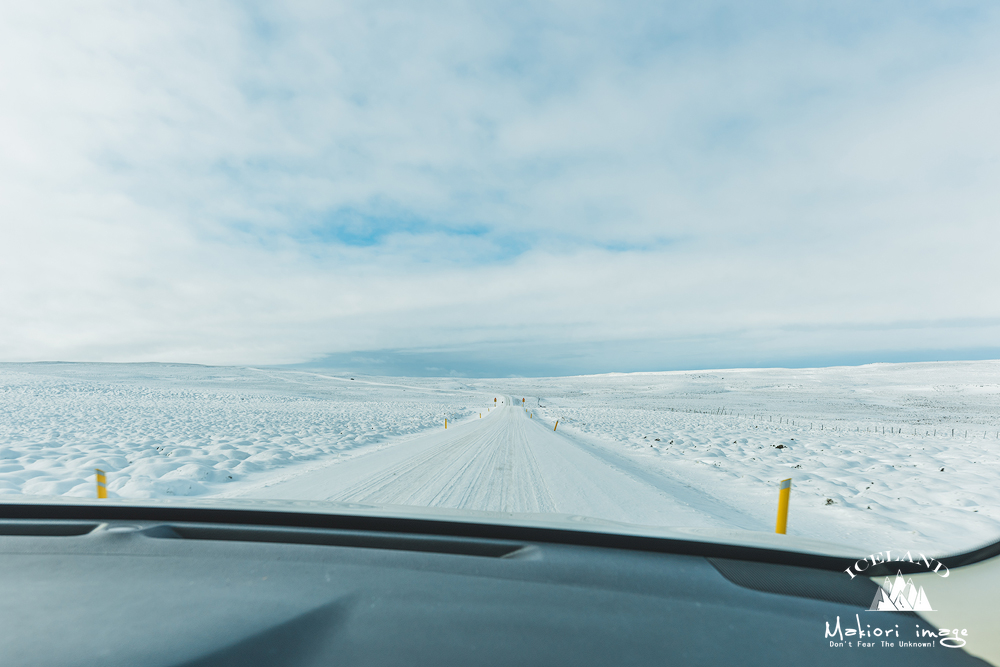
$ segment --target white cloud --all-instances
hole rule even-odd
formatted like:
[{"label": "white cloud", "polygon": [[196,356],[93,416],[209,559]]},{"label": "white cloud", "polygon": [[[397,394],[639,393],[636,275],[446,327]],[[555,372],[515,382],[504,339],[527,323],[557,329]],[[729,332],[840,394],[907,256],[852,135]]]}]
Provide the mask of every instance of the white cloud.
[{"label": "white cloud", "polygon": [[[845,7],[823,12],[776,5],[747,10],[719,5],[697,10],[602,4],[536,5],[315,3],[245,5],[223,2],[182,4],[30,4],[5,8],[0,37],[0,358],[289,363],[336,352],[530,341],[539,345],[683,339],[687,357],[651,359],[653,365],[712,358],[728,347],[771,359],[870,350],[988,348],[1000,313],[997,220],[1000,155],[997,12],[986,4],[954,9]],[[345,211],[354,216],[351,230],[335,229]],[[337,243],[368,234],[370,246]],[[357,224],[369,214],[379,230]]]}]

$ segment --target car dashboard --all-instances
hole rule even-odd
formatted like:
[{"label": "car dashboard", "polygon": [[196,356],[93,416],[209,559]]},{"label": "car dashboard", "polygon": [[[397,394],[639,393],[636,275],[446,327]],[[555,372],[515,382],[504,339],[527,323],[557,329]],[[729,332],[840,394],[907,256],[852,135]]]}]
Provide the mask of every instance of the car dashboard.
[{"label": "car dashboard", "polygon": [[[295,514],[50,506],[9,511],[0,522],[0,577],[5,603],[0,610],[0,658],[7,665],[219,666],[224,665],[693,665],[986,664],[960,649],[894,650],[832,649],[825,631],[835,623],[871,622],[865,614],[878,588],[868,577],[847,578],[838,559],[741,549],[732,546],[629,539],[597,534],[423,522]],[[878,613],[878,624],[911,631],[931,626],[912,612]]]}]

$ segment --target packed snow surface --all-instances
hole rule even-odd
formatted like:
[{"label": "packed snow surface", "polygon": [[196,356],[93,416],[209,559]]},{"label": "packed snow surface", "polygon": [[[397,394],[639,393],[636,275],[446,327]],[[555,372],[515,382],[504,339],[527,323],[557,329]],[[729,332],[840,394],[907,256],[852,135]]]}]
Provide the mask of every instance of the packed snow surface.
[{"label": "packed snow surface", "polygon": [[577,514],[647,525],[710,527],[773,531],[779,481],[794,480],[788,533],[874,549],[916,548],[949,554],[1000,538],[1000,361],[975,361],[809,369],[758,369],[624,374],[538,379],[372,378],[312,370],[149,364],[0,364],[0,492],[12,500],[24,496],[94,497],[94,468],[107,470],[109,496],[140,499],[185,496],[308,499],[448,507],[512,512]]}]

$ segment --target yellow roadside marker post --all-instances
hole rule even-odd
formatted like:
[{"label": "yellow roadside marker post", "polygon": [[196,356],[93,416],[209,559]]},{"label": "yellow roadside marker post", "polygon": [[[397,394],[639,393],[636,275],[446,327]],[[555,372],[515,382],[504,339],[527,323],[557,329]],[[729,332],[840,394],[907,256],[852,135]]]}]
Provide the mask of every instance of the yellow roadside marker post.
[{"label": "yellow roadside marker post", "polygon": [[780,484],[779,499],[776,527],[776,533],[782,534],[786,534],[790,494],[791,484],[791,478],[782,480]]},{"label": "yellow roadside marker post", "polygon": [[556,430],[559,422],[560,421],[556,420],[553,431],[554,430],[555,432]]},{"label": "yellow roadside marker post", "polygon": [[447,429],[448,425],[447,418],[445,418],[445,429]]},{"label": "yellow roadside marker post", "polygon": [[107,498],[106,477],[105,473],[103,470],[95,468],[96,474],[97,496],[99,498]]}]

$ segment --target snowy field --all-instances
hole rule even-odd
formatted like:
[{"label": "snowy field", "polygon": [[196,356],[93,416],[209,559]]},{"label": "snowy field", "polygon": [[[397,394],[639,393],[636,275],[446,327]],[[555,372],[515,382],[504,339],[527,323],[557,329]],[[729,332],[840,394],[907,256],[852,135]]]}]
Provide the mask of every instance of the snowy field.
[{"label": "snowy field", "polygon": [[429,387],[404,387],[369,379],[367,383],[304,373],[187,365],[141,364],[0,364],[0,493],[94,497],[94,467],[107,470],[109,497],[139,498],[212,495],[239,483],[294,465],[345,456],[441,425],[445,418],[458,419],[472,414],[470,396]]},{"label": "snowy field", "polygon": [[889,364],[817,369],[756,369],[611,375],[506,382],[505,387],[524,394],[538,415],[550,421],[561,419],[559,429],[582,438],[613,444],[650,469],[666,469],[692,488],[741,508],[773,526],[778,481],[790,477],[794,480],[788,532],[867,546],[896,543],[951,552],[1000,539],[1000,361]]},{"label": "snowy field", "polygon": [[[184,496],[278,497],[289,489],[312,489],[303,497],[409,503],[514,511],[573,512],[638,523],[773,530],[778,481],[793,478],[789,533],[874,548],[927,548],[939,554],[961,550],[1000,537],[1000,361],[980,361],[793,370],[776,369],[651,373],[560,378],[482,380],[335,376],[329,372],[176,365],[0,364],[0,495],[94,497],[94,467],[107,470],[109,496],[138,499]],[[495,396],[524,398],[529,413],[495,415],[484,412]],[[504,461],[477,454],[507,438]],[[511,483],[535,487],[510,494]]]}]

